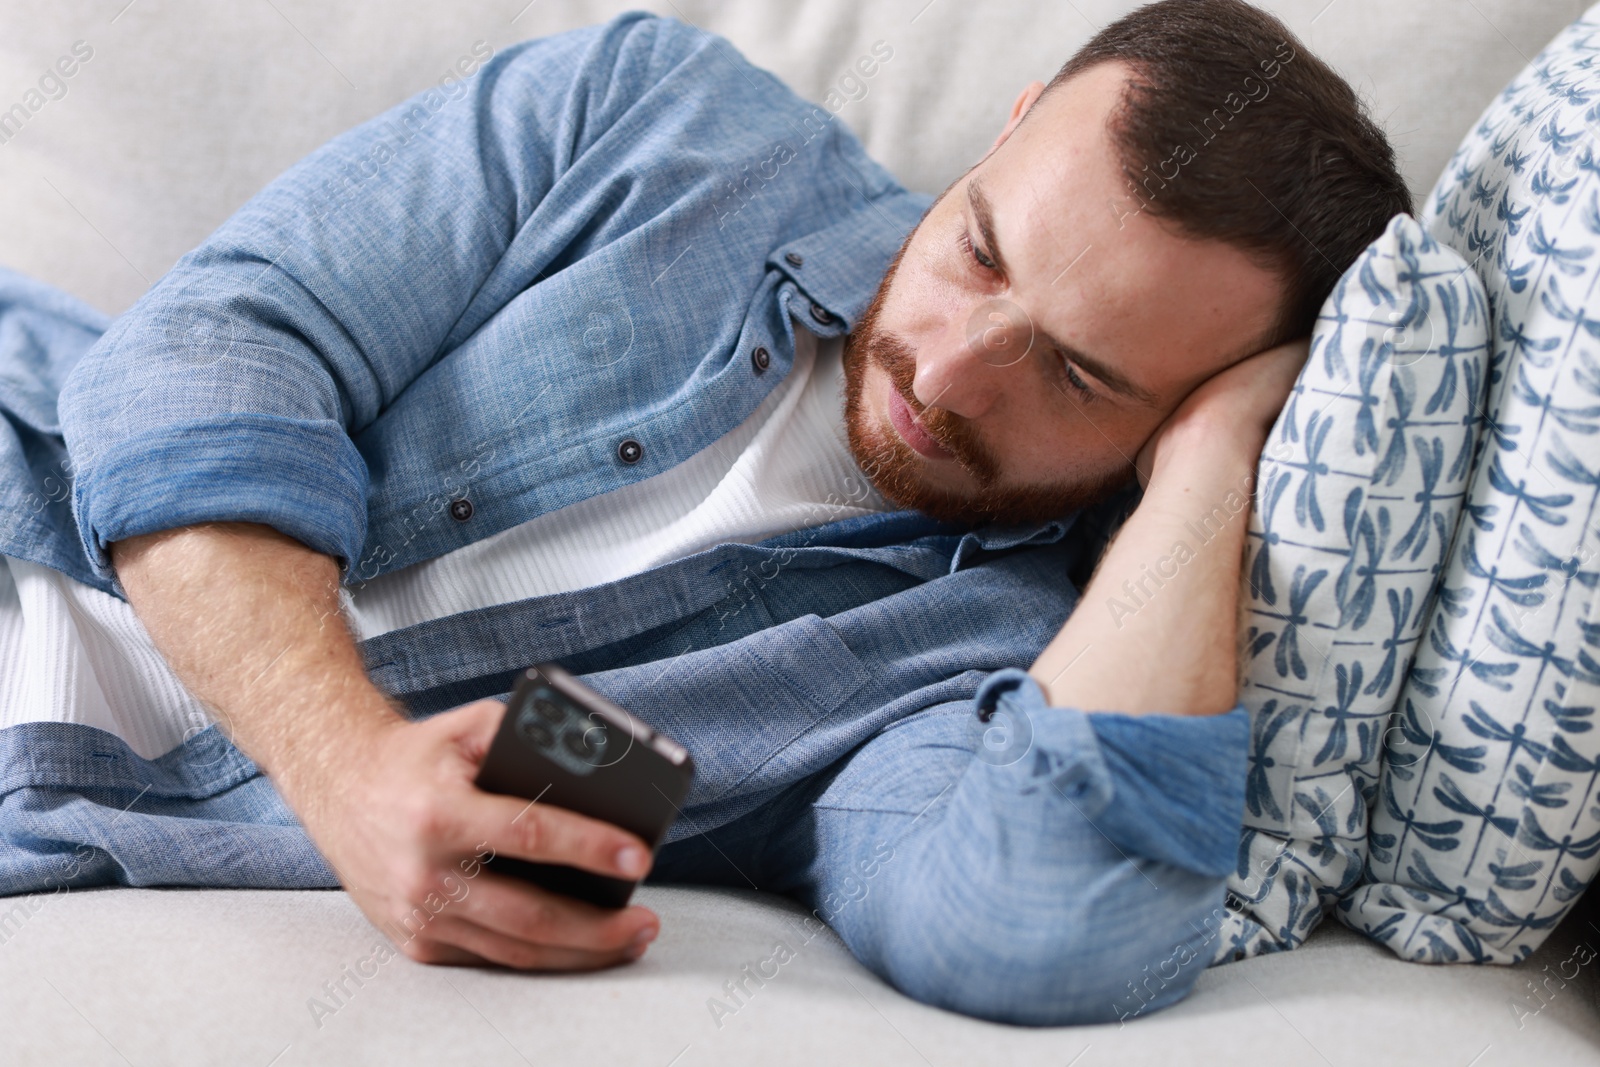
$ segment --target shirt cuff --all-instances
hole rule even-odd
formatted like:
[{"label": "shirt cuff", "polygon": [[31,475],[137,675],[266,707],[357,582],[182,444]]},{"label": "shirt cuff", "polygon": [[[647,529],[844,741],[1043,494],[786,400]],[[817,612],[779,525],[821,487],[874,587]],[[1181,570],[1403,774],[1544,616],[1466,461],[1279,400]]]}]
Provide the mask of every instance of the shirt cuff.
[{"label": "shirt cuff", "polygon": [[1206,716],[1096,712],[1050,707],[1040,686],[1025,670],[1010,667],[990,674],[974,696],[978,717],[996,724],[981,743],[980,760],[1018,764],[1030,777],[1049,773],[1053,783],[1122,851],[1213,877],[1226,877],[1235,867],[1242,826],[1249,740],[1249,716],[1242,704],[1223,714]]},{"label": "shirt cuff", "polygon": [[81,473],[73,487],[73,507],[81,542],[94,573],[116,582],[106,546],[130,536],[205,522],[236,521],[266,524],[339,561],[342,575],[358,559],[366,534],[367,465],[343,428],[333,420],[300,420],[256,414],[237,414],[225,420],[182,424],[120,441]]}]

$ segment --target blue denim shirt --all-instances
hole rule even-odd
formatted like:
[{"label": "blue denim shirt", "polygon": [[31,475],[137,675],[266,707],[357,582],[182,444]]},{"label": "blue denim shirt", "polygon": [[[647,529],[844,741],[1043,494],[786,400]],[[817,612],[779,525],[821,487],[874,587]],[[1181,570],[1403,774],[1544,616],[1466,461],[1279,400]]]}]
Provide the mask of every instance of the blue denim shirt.
[{"label": "blue denim shirt", "polygon": [[[677,21],[632,12],[595,26],[521,43],[492,58],[452,100],[436,88],[337,138],[277,179],[164,276],[71,371],[60,399],[60,419],[74,468],[72,507],[92,577],[110,582],[106,543],[144,532],[220,518],[267,523],[338,560],[349,583],[447,553],[547,512],[668,470],[741,423],[792,367],[794,308],[824,337],[847,333],[871,297],[893,254],[932,201],[902,188],[837,119],[738,57],[729,44]],[[625,440],[643,450],[633,463],[619,449]]]},{"label": "blue denim shirt", "polygon": [[[122,597],[105,546],[141,533],[207,521],[263,522],[338,560],[347,585],[438,556],[552,510],[669,469],[740,423],[791,368],[796,313],[825,336],[849,332],[931,197],[904,190],[839,121],[748,62],[726,41],[670,19],[630,11],[604,23],[506,48],[452,96],[433,88],[330,142],[265,188],[109,326],[78,304],[10,274],[0,279],[0,548]],[[907,512],[860,517],[750,545],[723,545],[609,585],[439,618],[362,642],[371,678],[420,714],[508,691],[514,670],[554,658],[691,748],[702,771],[675,835],[720,824],[834,762],[890,723],[935,703],[972,699],[991,672],[1030,663],[1064,621],[1078,597],[1068,574],[1090,547],[1075,516],[1024,528],[966,532]],[[102,858],[81,879],[208,884],[327,884],[314,850],[283,845],[285,815],[250,761],[210,729],[159,760],[143,761],[113,737],[73,724],[30,723],[0,731],[0,892],[38,886],[44,859],[82,839]],[[1235,788],[1183,793],[1195,819],[1128,830],[1128,847],[1211,872],[1231,865],[1243,798],[1243,711],[1216,718],[1217,758],[1237,770]],[[1105,803],[1173,790],[1173,775],[1116,775],[1117,760],[1085,750]],[[163,835],[202,827],[233,867],[215,872]],[[1082,736],[1134,728],[1128,716],[1092,716]],[[1014,671],[1034,709],[1045,710],[1039,688]],[[35,321],[30,345],[4,323]]]}]

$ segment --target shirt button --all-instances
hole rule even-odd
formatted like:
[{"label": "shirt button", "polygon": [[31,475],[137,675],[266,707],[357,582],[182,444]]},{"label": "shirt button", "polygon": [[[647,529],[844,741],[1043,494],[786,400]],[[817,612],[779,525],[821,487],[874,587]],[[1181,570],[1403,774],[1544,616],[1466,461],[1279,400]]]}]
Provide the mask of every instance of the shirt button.
[{"label": "shirt button", "polygon": [[770,353],[766,346],[758,345],[751,354],[751,361],[755,372],[759,374],[765,371],[770,364]]},{"label": "shirt button", "polygon": [[622,462],[630,465],[638,462],[643,457],[643,448],[641,443],[634,439],[628,438],[619,443],[617,454]]},{"label": "shirt button", "polygon": [[463,498],[451,502],[449,509],[451,515],[455,520],[464,522],[471,518],[474,508],[470,500]]},{"label": "shirt button", "polygon": [[791,251],[785,255],[785,260],[792,266],[796,268],[802,267],[804,262],[803,256],[796,252]]},{"label": "shirt button", "polygon": [[819,303],[813,301],[810,306],[810,311],[812,316],[819,324],[827,325],[833,321],[833,315]]}]

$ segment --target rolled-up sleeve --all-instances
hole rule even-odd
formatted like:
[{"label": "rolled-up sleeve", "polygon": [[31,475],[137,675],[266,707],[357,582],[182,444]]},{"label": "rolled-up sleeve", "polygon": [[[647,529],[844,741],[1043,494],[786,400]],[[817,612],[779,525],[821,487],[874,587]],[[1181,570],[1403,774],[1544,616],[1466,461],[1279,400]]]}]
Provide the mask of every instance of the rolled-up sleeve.
[{"label": "rolled-up sleeve", "polygon": [[1009,667],[989,675],[974,696],[976,715],[995,724],[997,742],[981,757],[997,762],[1029,762],[1030,777],[1043,778],[1072,800],[1090,821],[1125,853],[1167,863],[1208,877],[1225,877],[1234,867],[1242,825],[1249,739],[1249,715],[1241,704],[1220,715],[1129,714],[1051,707],[1038,683],[1024,670]]},{"label": "rolled-up sleeve", "polygon": [[513,243],[545,239],[521,231],[554,182],[653,86],[706,42],[684,24],[634,10],[597,25],[518,44],[490,58],[470,80],[428,90],[326,144],[274,181],[168,273],[80,360],[64,384],[58,407],[73,474],[72,505],[80,539],[95,574],[115,582],[106,546],[129,536],[206,521],[253,521],[270,525],[351,568],[365,540],[369,466],[353,439],[430,366],[498,310],[494,273]]}]

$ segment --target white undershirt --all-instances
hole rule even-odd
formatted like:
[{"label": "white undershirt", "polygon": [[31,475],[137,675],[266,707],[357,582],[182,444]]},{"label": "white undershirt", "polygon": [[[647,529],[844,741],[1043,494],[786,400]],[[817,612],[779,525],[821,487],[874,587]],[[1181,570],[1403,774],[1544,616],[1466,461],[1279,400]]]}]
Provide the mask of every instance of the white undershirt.
[{"label": "white undershirt", "polygon": [[648,479],[566,506],[434,559],[382,575],[345,593],[347,615],[360,639],[454,613],[611,582],[724,542],[754,543],[785,532],[879,510],[894,510],[864,478],[851,456],[843,422],[842,340],[836,337],[818,345],[816,336],[796,323],[796,358],[789,374],[742,424],[688,460]]},{"label": "white undershirt", "polygon": [[[755,543],[778,534],[870,512],[895,510],[863,477],[850,454],[843,419],[842,338],[819,339],[796,319],[796,356],[790,373],[742,424],[690,459],[648,479],[564,507],[438,557],[341,590],[342,603],[358,640],[468,610],[613,582],[723,542]],[[30,721],[74,722],[99,728],[120,737],[142,758],[155,758],[209,724],[209,718],[164,662],[129,604],[41,565],[0,555],[0,728]]]}]

